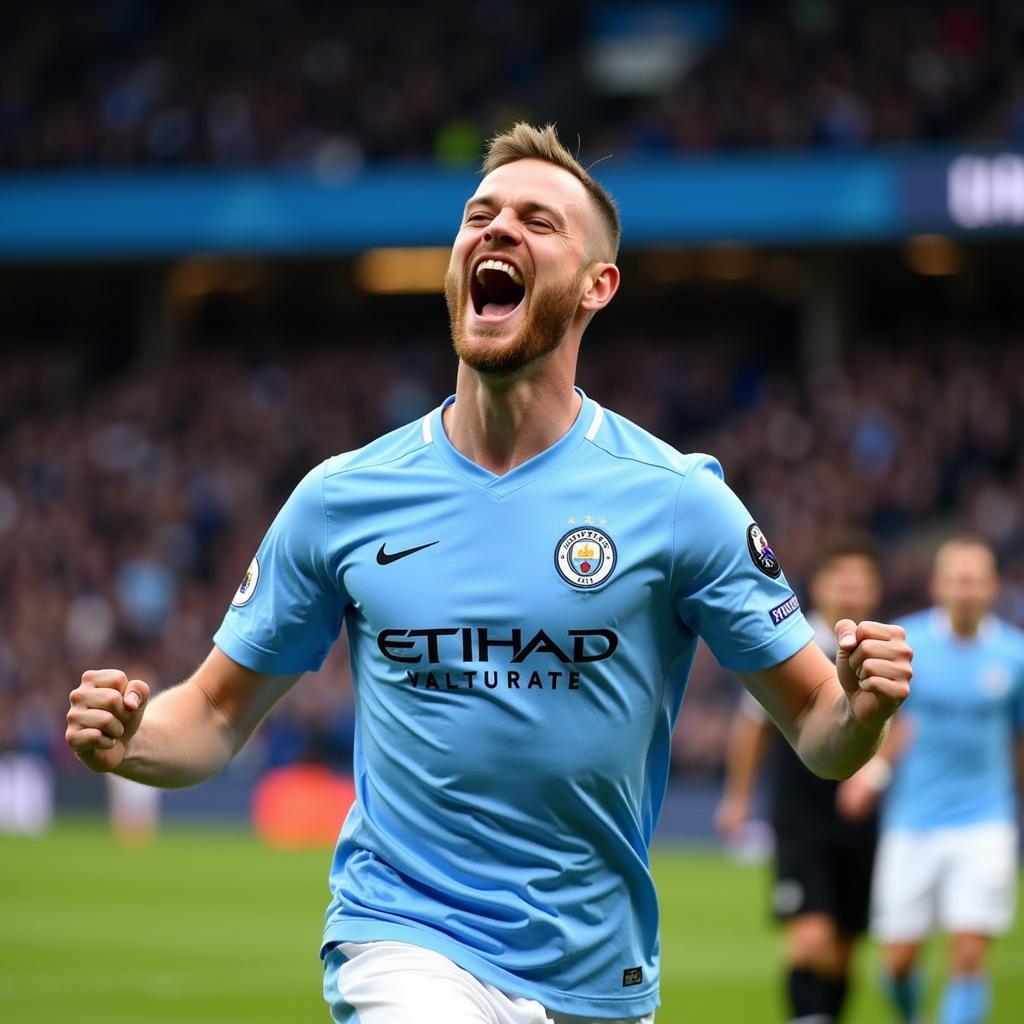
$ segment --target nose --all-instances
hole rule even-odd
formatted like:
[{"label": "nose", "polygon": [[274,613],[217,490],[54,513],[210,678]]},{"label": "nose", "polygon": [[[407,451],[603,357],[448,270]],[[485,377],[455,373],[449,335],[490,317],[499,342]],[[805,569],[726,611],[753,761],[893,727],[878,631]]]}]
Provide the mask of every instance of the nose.
[{"label": "nose", "polygon": [[484,240],[489,243],[498,243],[512,245],[517,245],[521,240],[521,233],[517,217],[510,207],[503,207],[495,216],[488,225],[484,233]]}]

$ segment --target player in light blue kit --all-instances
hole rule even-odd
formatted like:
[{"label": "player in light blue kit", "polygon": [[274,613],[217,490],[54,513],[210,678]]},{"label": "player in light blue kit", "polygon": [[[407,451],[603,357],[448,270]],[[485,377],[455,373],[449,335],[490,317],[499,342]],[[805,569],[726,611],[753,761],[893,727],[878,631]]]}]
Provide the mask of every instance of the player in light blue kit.
[{"label": "player in light blue kit", "polygon": [[917,1019],[922,988],[915,969],[922,943],[937,925],[949,934],[949,975],[940,1010],[940,1024],[979,1024],[987,1019],[991,999],[984,965],[991,938],[1009,929],[1014,911],[1017,853],[1013,750],[1015,741],[1024,763],[1024,633],[990,614],[999,583],[992,551],[979,540],[958,537],[943,544],[936,556],[932,588],[938,605],[902,620],[915,653],[915,688],[881,752],[896,765],[883,813],[883,830],[875,877],[873,929],[884,944],[888,987],[901,1021]]},{"label": "player in light blue kit", "polygon": [[618,215],[610,198],[548,130],[522,125],[494,141],[453,247],[446,291],[459,367],[455,395],[421,420],[315,468],[301,482],[271,527],[232,602],[209,657],[191,679],[147,704],[146,684],[110,670],[86,673],[70,700],[68,742],[86,764],[158,785],[189,785],[217,771],[240,748],[269,708],[304,672],[317,670],[344,623],[357,688],[356,802],[336,846],[323,944],[325,991],[335,1022],[367,1024],[581,1024],[588,1021],[651,1021],[658,1002],[658,911],[647,856],[668,776],[670,738],[699,636],[743,679],[815,771],[847,777],[872,755],[909,687],[911,653],[900,627],[840,621],[838,671],[815,644],[768,540],[728,488],[714,459],[680,454],[573,388],[580,339],[588,322],[617,292]]}]

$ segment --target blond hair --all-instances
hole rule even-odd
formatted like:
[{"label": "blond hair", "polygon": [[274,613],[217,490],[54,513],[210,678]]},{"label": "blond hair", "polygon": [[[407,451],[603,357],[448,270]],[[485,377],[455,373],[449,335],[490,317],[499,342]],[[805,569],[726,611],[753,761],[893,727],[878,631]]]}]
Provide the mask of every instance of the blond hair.
[{"label": "blond hair", "polygon": [[524,122],[518,122],[509,130],[495,135],[487,145],[481,171],[485,175],[504,165],[523,159],[534,159],[548,162],[564,169],[580,181],[597,208],[608,237],[610,259],[615,260],[621,237],[621,227],[618,209],[610,193],[600,185],[561,142],[552,123],[539,128]]}]

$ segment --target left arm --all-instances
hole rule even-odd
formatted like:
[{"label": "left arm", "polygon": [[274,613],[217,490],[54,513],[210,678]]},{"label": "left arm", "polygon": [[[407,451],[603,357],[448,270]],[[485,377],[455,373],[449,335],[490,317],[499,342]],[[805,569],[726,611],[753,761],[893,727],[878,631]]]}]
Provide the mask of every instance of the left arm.
[{"label": "left arm", "polygon": [[740,677],[753,696],[764,706],[808,768],[824,778],[847,779],[874,754],[886,733],[891,717],[909,693],[912,653],[901,627],[872,622],[854,623],[849,619],[837,622],[838,652],[834,667],[813,641],[782,663],[760,671],[740,673]]}]

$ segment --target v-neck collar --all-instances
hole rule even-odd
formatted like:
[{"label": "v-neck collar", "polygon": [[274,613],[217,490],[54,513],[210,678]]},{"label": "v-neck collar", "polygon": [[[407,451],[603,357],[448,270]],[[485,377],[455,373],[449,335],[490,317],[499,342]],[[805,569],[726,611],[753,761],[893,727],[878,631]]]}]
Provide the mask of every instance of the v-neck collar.
[{"label": "v-neck collar", "polygon": [[942,607],[936,606],[932,608],[931,621],[933,631],[936,635],[944,640],[951,641],[963,647],[971,646],[982,641],[991,640],[998,629],[998,619],[991,613],[986,614],[979,622],[976,633],[969,637],[962,637],[954,632],[949,615]]},{"label": "v-neck collar", "polygon": [[443,411],[455,402],[455,395],[449,396],[444,402],[425,417],[423,423],[424,437],[445,464],[459,476],[498,497],[503,497],[527,484],[570,457],[583,441],[594,434],[604,412],[597,403],[589,399],[580,388],[574,388],[581,398],[581,406],[574,421],[565,434],[546,449],[504,474],[498,475],[481,466],[458,451],[448,438],[443,425]]}]

